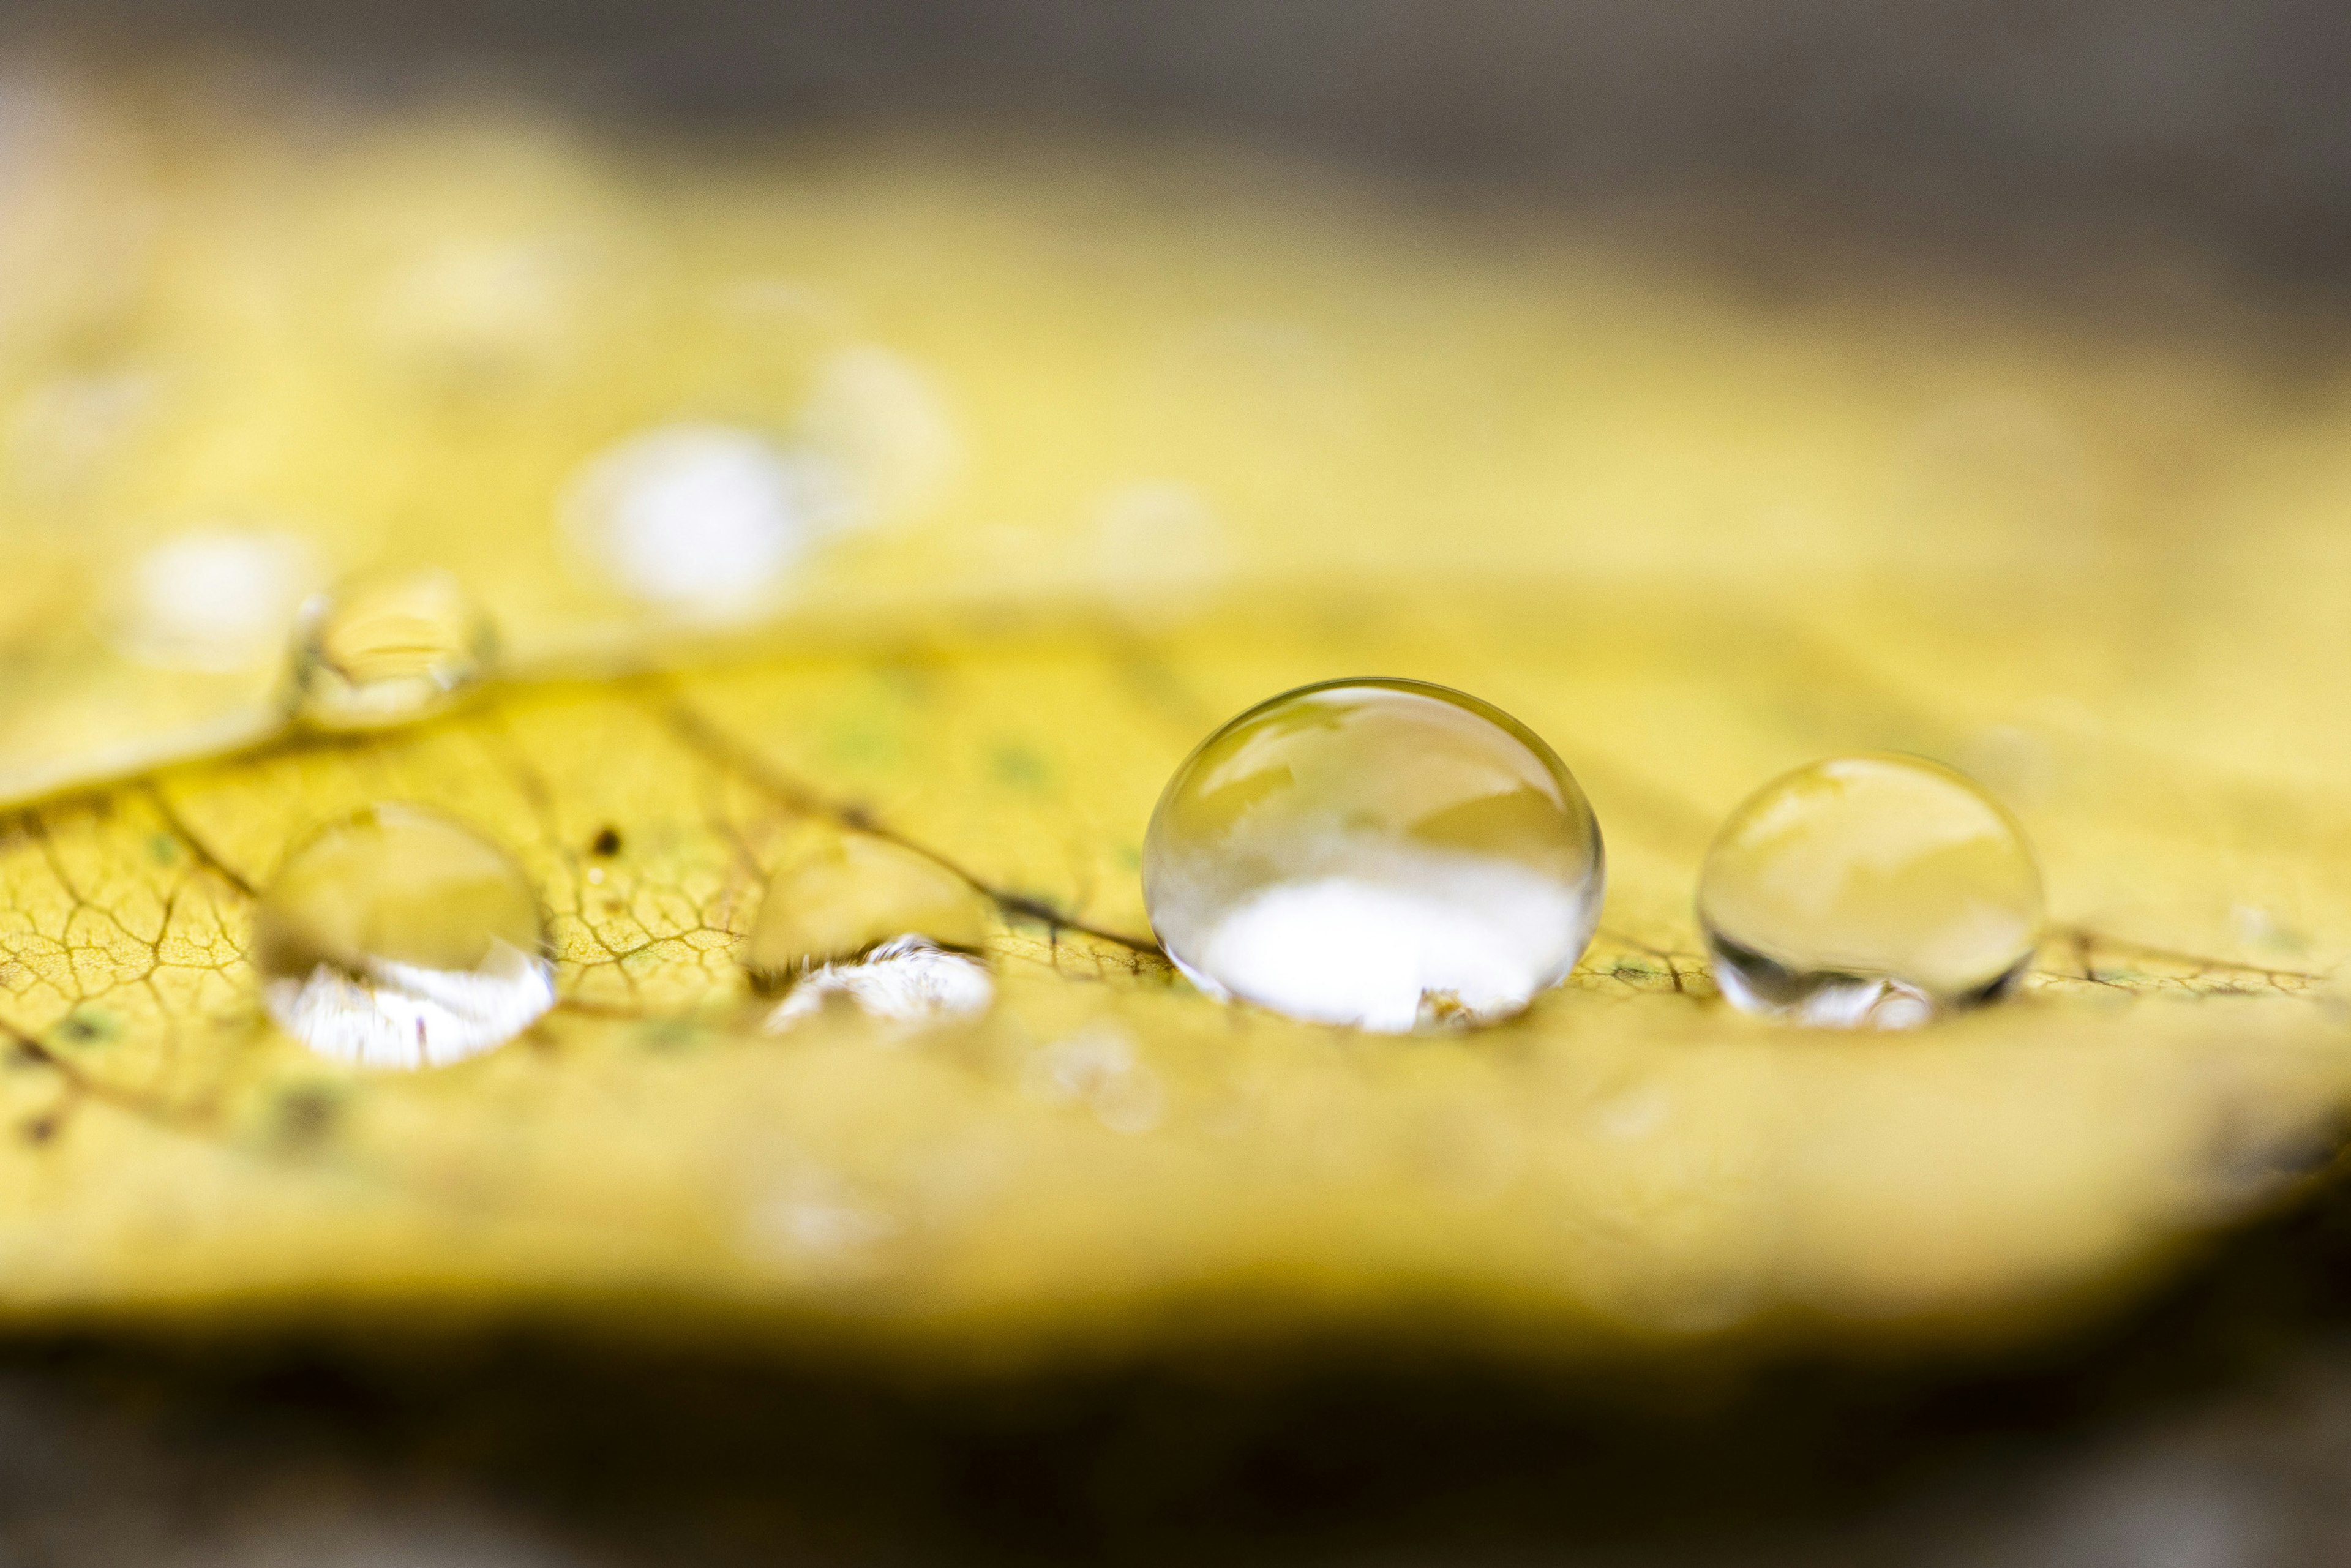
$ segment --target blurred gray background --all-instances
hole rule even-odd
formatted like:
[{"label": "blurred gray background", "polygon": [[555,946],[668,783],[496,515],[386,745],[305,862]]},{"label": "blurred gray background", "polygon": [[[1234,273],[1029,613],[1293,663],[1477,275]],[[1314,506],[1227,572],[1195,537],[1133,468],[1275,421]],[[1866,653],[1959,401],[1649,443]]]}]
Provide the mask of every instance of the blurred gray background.
[{"label": "blurred gray background", "polygon": [[1731,207],[1765,223],[1829,224],[1873,239],[2032,266],[2079,266],[2148,242],[2280,287],[2341,283],[2351,272],[2351,7],[2327,0],[11,0],[0,9],[0,44],[175,59],[209,47],[327,68],[341,81],[398,93],[461,80],[514,86],[595,111],[708,128],[1000,117],[1134,131],[1206,132],[1521,202],[1607,214]]}]

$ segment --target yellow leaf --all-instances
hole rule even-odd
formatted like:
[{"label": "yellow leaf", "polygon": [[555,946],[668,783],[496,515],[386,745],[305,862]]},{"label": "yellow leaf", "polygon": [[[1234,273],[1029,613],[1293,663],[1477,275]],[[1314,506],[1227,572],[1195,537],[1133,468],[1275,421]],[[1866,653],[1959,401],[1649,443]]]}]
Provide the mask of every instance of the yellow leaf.
[{"label": "yellow leaf", "polygon": [[[1286,211],[1275,185],[1146,162],[1010,184],[954,157],[622,162],[533,123],[383,125],[316,144],[288,127],[189,115],[166,162],[120,104],[72,102],[27,176],[55,212],[34,272],[57,287],[6,316],[11,688],[0,708],[0,770],[19,807],[0,841],[0,1023],[16,1040],[0,1151],[0,1308],[136,1317],[336,1301],[470,1310],[525,1300],[588,1314],[656,1297],[684,1313],[940,1349],[1150,1339],[1216,1322],[1406,1319],[1435,1301],[1552,1344],[1862,1322],[1914,1331],[2046,1325],[2096,1303],[2329,1159],[2351,1072],[2333,970],[2351,944],[2351,746],[2313,719],[2339,691],[2325,507],[2345,491],[2340,388],[2280,403],[2272,366],[2210,343],[2148,348],[1928,295],[1776,306],[1559,239],[1458,232],[1379,207]],[[1584,783],[1607,837],[1612,882],[1601,937],[1570,982],[1514,1023],[1467,1035],[1375,1040],[1209,1003],[1152,948],[1137,879],[1142,829],[1168,771],[1217,722],[1290,685],[1353,673],[1413,675],[1478,693],[1544,735]],[[2017,998],[1912,1036],[1852,1038],[1759,1023],[1714,996],[1688,899],[1712,828],[1758,782],[1818,755],[1890,747],[1965,767],[2005,797],[2041,849],[2059,925]],[[312,1053],[266,1020],[249,957],[256,894],[312,829],[391,801],[426,806],[513,854],[549,915],[559,1001],[507,1047],[431,1072],[376,1073]],[[494,612],[514,674],[450,716],[353,738],[280,729],[269,620],[336,571],[424,564],[455,571]],[[744,962],[763,923],[791,962],[852,953],[892,933],[882,874],[950,903],[908,928],[985,950],[994,1005],[913,1031],[841,1007],[778,1022]],[[66,287],[122,210],[151,223],[108,290]],[[233,616],[173,601],[173,585],[215,570],[265,635]],[[668,530],[732,517],[713,573]],[[792,507],[789,551],[726,556]],[[779,870],[810,913],[761,904]]]}]

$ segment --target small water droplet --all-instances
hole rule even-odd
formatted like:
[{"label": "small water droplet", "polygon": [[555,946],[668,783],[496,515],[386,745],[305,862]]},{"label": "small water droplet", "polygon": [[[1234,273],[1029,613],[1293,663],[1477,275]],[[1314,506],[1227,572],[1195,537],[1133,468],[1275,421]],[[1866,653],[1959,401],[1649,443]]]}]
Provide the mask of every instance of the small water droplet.
[{"label": "small water droplet", "polygon": [[449,235],[439,236],[400,261],[374,302],[372,327],[379,344],[393,360],[430,372],[477,375],[514,373],[557,361],[574,336],[585,304],[590,258],[564,235]]},{"label": "small water droplet", "polygon": [[844,521],[850,506],[834,465],[811,455],[795,453],[753,431],[711,423],[679,423],[645,430],[593,458],[582,469],[564,499],[563,522],[574,544],[595,570],[634,599],[685,622],[721,625],[751,620],[769,609],[786,574],[818,534]]},{"label": "small water droplet", "polygon": [[892,1245],[909,1228],[912,1217],[868,1185],[821,1166],[805,1166],[751,1204],[746,1239],[753,1255],[825,1277],[848,1280],[886,1266]]},{"label": "small water droplet", "polygon": [[1133,1040],[1113,1026],[1097,1023],[1061,1041],[1038,1049],[1023,1068],[1023,1088],[1031,1097],[1051,1103],[1083,1103],[1110,1131],[1132,1134],[1150,1131],[1162,1121],[1165,1095],[1156,1073],[1140,1061]]},{"label": "small water droplet", "polygon": [[302,539],[265,530],[217,528],[194,529],[163,541],[141,555],[114,596],[110,623],[111,642],[128,656],[162,668],[225,673],[260,667],[281,654],[303,598],[319,576],[311,552]]},{"label": "small water droplet", "polygon": [[821,1012],[827,1002],[837,998],[875,1019],[900,1025],[920,1025],[984,1013],[994,998],[994,981],[985,963],[966,954],[945,950],[920,936],[905,936],[883,944],[861,959],[814,966],[799,977],[766,1019],[766,1029],[778,1033]]},{"label": "small water droplet", "polygon": [[1998,997],[2022,974],[2038,943],[2044,909],[2040,875],[2020,828],[2002,807],[1968,778],[1936,763],[1896,755],[1865,755],[1817,762],[1769,783],[1734,811],[1709,849],[1700,883],[1698,911],[1723,994],[1744,1009],[1828,1027],[1912,1028],[1946,1010]]},{"label": "small water droplet", "polygon": [[843,476],[862,513],[891,518],[918,512],[936,502],[953,485],[965,462],[964,441],[954,414],[935,379],[915,361],[878,345],[865,344],[841,350],[820,368],[799,423],[799,434],[810,451],[831,459]]},{"label": "small water droplet", "polygon": [[1544,742],[1505,713],[1461,693],[1410,680],[1351,679],[1302,687],[1249,710],[1215,733],[1180,767],[1161,797],[1147,834],[1143,880],[1152,924],[1172,959],[1199,988],[1220,998],[1239,998],[1301,1019],[1397,1033],[1430,1023],[1479,1024],[1510,1015],[1567,976],[1594,931],[1605,878],[1601,833],[1580,788]]},{"label": "small water droplet", "polygon": [[292,850],[257,909],[254,942],[265,1007],[281,1028],[320,1055],[372,1067],[415,1069],[462,1061],[508,1040],[544,1013],[555,999],[544,917],[530,883],[509,855],[469,830],[416,807],[382,804],[321,829]]},{"label": "small water droplet", "polygon": [[453,575],[431,569],[357,578],[304,605],[287,703],[296,717],[315,729],[336,731],[372,729],[407,723],[446,710],[487,675],[496,661],[496,633],[489,617]]},{"label": "small water droplet", "polygon": [[1129,613],[1157,620],[1181,613],[1186,602],[1228,572],[1232,553],[1215,507],[1197,488],[1170,481],[1141,481],[1116,487],[1098,497],[1092,506],[1097,578],[1102,587]]},{"label": "small water droplet", "polygon": [[887,941],[904,936],[918,936],[938,947],[977,949],[984,943],[989,925],[989,903],[966,882],[929,859],[893,842],[864,833],[833,832],[788,862],[770,878],[743,956],[748,969],[768,985],[787,983],[817,965],[852,959]]},{"label": "small water droplet", "polygon": [[2231,907],[2230,921],[2238,941],[2250,948],[2284,955],[2299,955],[2306,950],[2308,944],[2300,933],[2283,922],[2273,910],[2258,904],[2240,903]]}]

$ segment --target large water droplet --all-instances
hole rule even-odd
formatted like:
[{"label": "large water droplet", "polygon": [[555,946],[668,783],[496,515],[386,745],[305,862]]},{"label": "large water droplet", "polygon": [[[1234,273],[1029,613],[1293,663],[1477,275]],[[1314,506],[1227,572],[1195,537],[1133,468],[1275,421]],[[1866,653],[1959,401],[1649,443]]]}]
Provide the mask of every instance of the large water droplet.
[{"label": "large water droplet", "polygon": [[1965,776],[1926,760],[1894,755],[1866,755],[1816,762],[1767,784],[1732,813],[1708,852],[1697,908],[1723,994],[1744,1009],[1835,1027],[1906,1027],[2001,993],[2020,976],[2037,946],[2044,909],[2040,875],[2018,825],[1998,803]]},{"label": "large water droplet", "polygon": [[288,703],[296,716],[314,728],[337,731],[371,729],[411,722],[444,710],[487,674],[496,661],[496,633],[489,617],[453,575],[436,569],[361,577],[311,600],[304,608],[294,658]]},{"label": "large water droplet", "polygon": [[413,1069],[457,1061],[504,1043],[542,1015],[555,1000],[544,918],[531,885],[511,857],[465,828],[413,806],[381,805],[321,829],[292,850],[257,909],[254,949],[266,1008],[282,1029],[321,1055],[372,1067]]},{"label": "large water droplet", "polygon": [[986,940],[990,904],[965,880],[904,846],[864,833],[829,833],[820,842],[793,858],[772,876],[744,954],[746,964],[764,984],[790,988],[769,1019],[770,1028],[783,1028],[819,1010],[829,998],[840,998],[875,1016],[905,1023],[983,1010],[993,998],[993,981],[984,962],[958,949],[977,949]]},{"label": "large water droplet", "polygon": [[1351,679],[1302,687],[1249,710],[1215,733],[1177,769],[1155,810],[1144,851],[1144,893],[1154,927],[1174,962],[1204,990],[1310,1019],[1397,1033],[1428,1023],[1481,1023],[1510,1015],[1568,975],[1595,928],[1605,878],[1601,834],[1580,787],[1541,738],[1499,709],[1458,692],[1411,680]]}]

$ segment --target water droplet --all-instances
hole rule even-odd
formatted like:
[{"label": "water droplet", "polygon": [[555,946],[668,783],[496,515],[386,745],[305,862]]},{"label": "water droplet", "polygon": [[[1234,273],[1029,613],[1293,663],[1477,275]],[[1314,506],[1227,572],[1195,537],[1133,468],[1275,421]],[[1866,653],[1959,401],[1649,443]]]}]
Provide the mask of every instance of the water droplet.
[{"label": "water droplet", "polygon": [[488,674],[496,662],[496,634],[488,616],[452,574],[434,569],[358,578],[304,605],[288,700],[295,716],[313,728],[336,731],[370,729],[406,723],[444,711]]},{"label": "water droplet", "polygon": [[1165,1095],[1156,1074],[1139,1060],[1133,1040],[1113,1026],[1097,1023],[1061,1041],[1038,1049],[1023,1068],[1023,1087],[1030,1096],[1050,1103],[1083,1103],[1110,1131],[1131,1134],[1147,1132],[1161,1123]]},{"label": "water droplet", "polygon": [[1201,988],[1220,998],[1239,998],[1301,1019],[1399,1033],[1427,1023],[1479,1024],[1512,1014],[1568,974],[1593,933],[1605,879],[1601,834],[1581,789],[1547,745],[1507,714],[1466,695],[1411,680],[1351,679],[1302,687],[1249,710],[1212,735],[1175,773],[1153,816],[1144,849],[1144,893],[1154,927],[1173,960]]},{"label": "water droplet", "polygon": [[161,378],[150,372],[118,371],[58,377],[32,386],[0,426],[0,444],[12,481],[29,494],[52,502],[62,501],[84,490],[123,460],[125,447],[150,421],[163,400]]},{"label": "water droplet", "polygon": [[510,856],[465,828],[414,807],[383,804],[327,826],[294,848],[258,905],[254,942],[265,1007],[282,1029],[321,1055],[372,1067],[412,1069],[459,1061],[505,1042],[538,1019],[555,1000],[544,918],[530,883]]},{"label": "water droplet", "polygon": [[222,528],[194,529],[161,542],[140,556],[116,594],[110,621],[111,641],[128,656],[163,668],[223,673],[256,668],[281,655],[303,597],[318,576],[311,551],[301,539],[276,532]]},{"label": "water droplet", "polygon": [[1949,1009],[1997,997],[2019,977],[2037,946],[2044,909],[2040,875],[2020,829],[2005,810],[1971,780],[1940,765],[1897,755],[1871,755],[1823,760],[1767,784],[1731,814],[1708,852],[1698,893],[1698,913],[1722,992],[1742,1009],[1831,1027],[1910,1028]]},{"label": "water droplet", "polygon": [[564,499],[563,522],[576,546],[598,572],[632,597],[683,621],[719,625],[753,619],[769,608],[785,575],[817,534],[843,521],[848,507],[841,477],[823,459],[793,453],[755,432],[718,424],[678,423],[643,432],[606,451],[584,466]]},{"label": "water droplet", "polygon": [[1092,507],[1097,580],[1126,613],[1150,619],[1180,617],[1187,601],[1227,573],[1232,552],[1214,507],[1197,488],[1170,481],[1136,481],[1110,490],[1096,497]]},{"label": "water droplet", "polygon": [[825,1278],[846,1281],[886,1267],[893,1244],[910,1228],[913,1217],[868,1184],[821,1166],[807,1166],[792,1173],[750,1206],[745,1239],[754,1256]]},{"label": "water droplet", "polygon": [[934,378],[914,361],[878,345],[863,344],[839,350],[820,368],[798,426],[810,449],[837,462],[864,510],[880,517],[901,517],[932,506],[951,487],[965,462],[964,443],[955,416]]},{"label": "water droplet", "polygon": [[791,860],[771,877],[743,956],[751,972],[770,984],[784,983],[820,964],[852,959],[897,937],[919,937],[935,946],[976,949],[984,943],[989,925],[990,904],[964,880],[914,852],[884,839],[862,833],[833,833]]},{"label": "water droplet", "polygon": [[919,936],[906,936],[884,943],[860,960],[817,965],[803,974],[765,1020],[768,1030],[779,1032],[821,1012],[828,1000],[838,998],[873,1018],[896,1024],[917,1025],[977,1015],[987,1009],[994,998],[994,981],[985,963],[966,954],[946,950]]},{"label": "water droplet", "polygon": [[573,336],[586,304],[586,256],[564,235],[514,236],[450,235],[438,238],[401,260],[375,303],[373,326],[380,346],[396,360],[428,371],[507,375],[557,360]]}]

